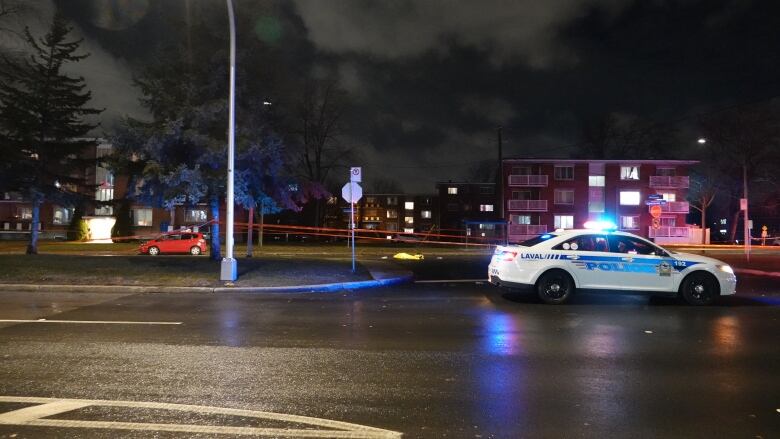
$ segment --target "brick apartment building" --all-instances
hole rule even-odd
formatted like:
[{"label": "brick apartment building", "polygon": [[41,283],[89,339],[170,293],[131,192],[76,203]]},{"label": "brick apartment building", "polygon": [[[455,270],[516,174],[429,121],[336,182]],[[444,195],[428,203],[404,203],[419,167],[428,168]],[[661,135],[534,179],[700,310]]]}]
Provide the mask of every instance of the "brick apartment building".
[{"label": "brick apartment building", "polygon": [[[508,222],[508,242],[517,242],[560,228],[582,228],[585,222],[591,220],[608,220],[616,224],[618,228],[660,242],[690,242],[693,233],[686,223],[689,206],[686,197],[689,186],[688,168],[698,162],[675,160],[566,160],[544,159],[505,159],[502,163],[504,187],[505,218]],[[651,195],[663,199],[662,214],[654,225],[647,203]]]},{"label": "brick apartment building", "polygon": [[[433,230],[438,221],[438,214],[435,196],[431,195],[382,194],[365,194],[355,205],[355,220],[357,228],[398,233],[427,233]],[[335,228],[346,228],[348,224],[350,207],[342,198],[333,196],[329,201],[333,214],[329,216],[328,226]]]},{"label": "brick apartment building", "polygon": [[438,182],[436,186],[438,195],[440,216],[439,227],[446,234],[462,234],[469,237],[488,238],[497,238],[503,236],[503,220],[498,217],[499,211],[497,204],[496,183],[453,182]]}]

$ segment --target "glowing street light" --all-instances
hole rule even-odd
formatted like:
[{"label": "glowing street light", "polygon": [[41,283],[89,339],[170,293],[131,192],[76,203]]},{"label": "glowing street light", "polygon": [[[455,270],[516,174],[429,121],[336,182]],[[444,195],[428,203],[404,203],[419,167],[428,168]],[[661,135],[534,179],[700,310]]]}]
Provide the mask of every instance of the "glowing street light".
[{"label": "glowing street light", "polygon": [[697,142],[700,144],[706,144],[707,141],[706,138],[700,137],[702,138],[698,138]]}]

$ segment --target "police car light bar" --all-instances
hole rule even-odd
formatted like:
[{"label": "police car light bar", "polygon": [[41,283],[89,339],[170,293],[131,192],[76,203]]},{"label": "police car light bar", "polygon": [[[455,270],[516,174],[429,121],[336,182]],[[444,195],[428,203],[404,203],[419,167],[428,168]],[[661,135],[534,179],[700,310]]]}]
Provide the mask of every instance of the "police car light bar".
[{"label": "police car light bar", "polygon": [[617,230],[617,225],[610,221],[588,221],[584,223],[584,228],[592,230],[609,231],[613,231]]}]

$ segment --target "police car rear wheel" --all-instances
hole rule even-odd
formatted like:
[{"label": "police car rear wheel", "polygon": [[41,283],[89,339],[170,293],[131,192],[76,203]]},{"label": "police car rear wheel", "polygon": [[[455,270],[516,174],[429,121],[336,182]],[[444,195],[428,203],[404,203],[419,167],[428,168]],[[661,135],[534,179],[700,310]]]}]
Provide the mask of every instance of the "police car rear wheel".
[{"label": "police car rear wheel", "polygon": [[691,305],[708,305],[712,303],[718,295],[717,284],[710,274],[702,273],[693,273],[684,279],[681,285],[680,292],[684,300]]},{"label": "police car rear wheel", "polygon": [[574,291],[574,283],[568,274],[559,270],[553,270],[543,274],[537,283],[537,293],[540,299],[545,302],[551,304],[560,304],[565,302],[570,298]]}]

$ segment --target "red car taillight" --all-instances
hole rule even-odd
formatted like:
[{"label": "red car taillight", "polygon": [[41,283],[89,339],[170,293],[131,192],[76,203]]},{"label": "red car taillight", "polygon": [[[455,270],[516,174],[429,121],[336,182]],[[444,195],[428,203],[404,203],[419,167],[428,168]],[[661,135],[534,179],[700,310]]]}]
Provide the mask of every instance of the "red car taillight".
[{"label": "red car taillight", "polygon": [[505,261],[513,261],[516,257],[517,256],[517,252],[505,251],[499,255],[500,260]]}]

